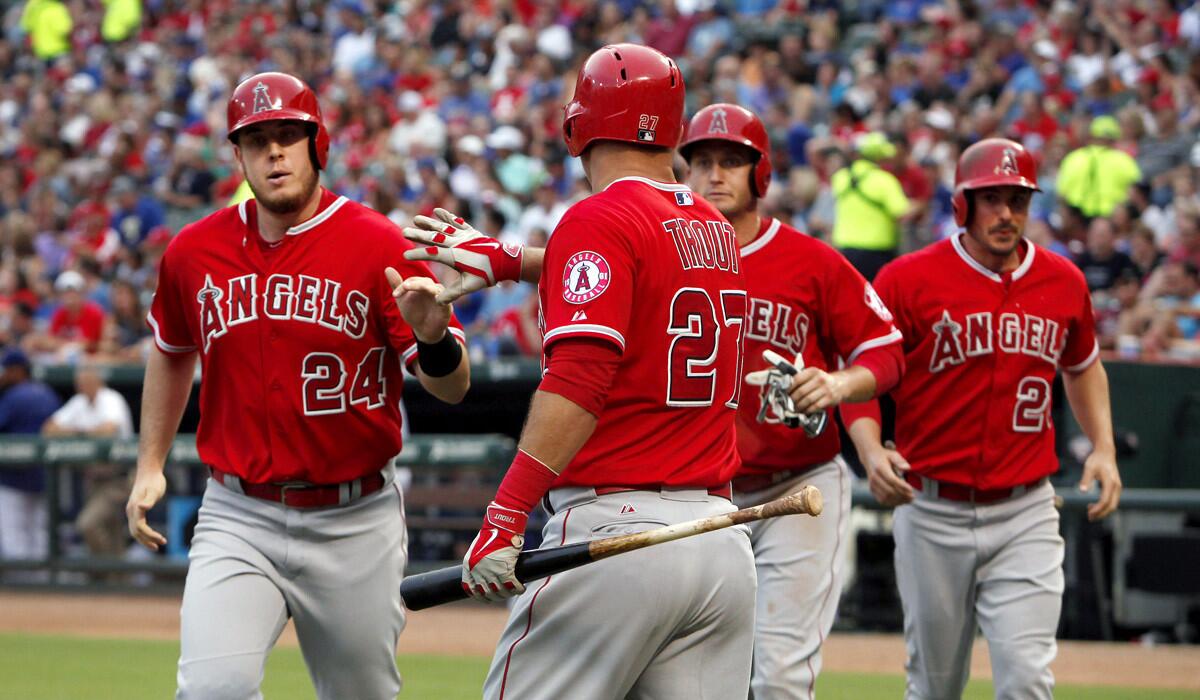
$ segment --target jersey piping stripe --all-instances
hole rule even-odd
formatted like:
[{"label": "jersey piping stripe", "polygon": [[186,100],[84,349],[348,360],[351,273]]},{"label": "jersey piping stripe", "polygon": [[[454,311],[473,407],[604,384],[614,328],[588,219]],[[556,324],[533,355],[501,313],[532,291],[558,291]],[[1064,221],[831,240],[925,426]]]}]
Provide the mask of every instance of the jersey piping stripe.
[{"label": "jersey piping stripe", "polygon": [[[829,576],[829,583],[824,595],[816,617],[819,642],[817,651],[823,646],[825,639],[825,631],[822,626],[821,620],[834,588],[836,578],[835,571],[841,552],[842,534],[845,527],[844,523],[849,508],[839,507],[839,518],[836,527],[835,544],[831,558],[828,572]],[[844,504],[846,468],[841,462],[840,458],[835,458],[834,462],[838,470],[838,504]],[[810,675],[808,694],[809,700],[813,700],[815,691],[815,683],[818,675],[813,668],[813,654],[806,659]]]},{"label": "jersey piping stripe", "polygon": [[[517,645],[527,637],[532,627],[533,621],[533,611],[537,597],[548,585],[554,577],[550,576],[546,578],[542,585],[534,593],[529,605],[526,629],[518,639],[514,641],[507,652],[504,672],[502,677],[499,700],[504,700],[505,691],[508,673],[511,663],[513,653]],[[573,507],[565,510],[562,526],[562,535],[560,541],[560,546],[565,544],[568,520]]]},{"label": "jersey piping stripe", "polygon": [[156,345],[165,352],[178,354],[191,352],[197,350],[196,346],[178,346],[170,344],[162,339],[159,324],[153,316],[151,312],[147,312],[147,321],[152,328]]},{"label": "jersey piping stripe", "polygon": [[757,239],[739,249],[742,257],[747,256],[756,252],[767,245],[771,241],[781,228],[781,223],[778,219],[774,219],[764,234]]},{"label": "jersey piping stripe", "polygon": [[[401,354],[402,363],[407,367],[414,359],[418,351],[415,339],[412,344],[407,347]],[[465,346],[467,342],[465,332],[455,327],[449,327],[447,330]]]},{"label": "jersey piping stripe", "polygon": [[[951,239],[954,250],[971,268],[995,282],[999,283],[1003,281],[1000,275],[982,265],[968,253],[962,243],[962,237],[967,234],[961,232]],[[1022,262],[1014,271],[1011,280],[1016,281],[1026,274],[1033,264],[1036,246],[1026,240],[1027,252]]]},{"label": "jersey piping stripe", "polygon": [[543,342],[543,350],[547,347],[552,339],[573,335],[603,336],[615,340],[623,352],[625,348],[625,340],[622,334],[614,329],[605,326],[594,324],[571,324],[571,325],[553,329],[545,335]]},{"label": "jersey piping stripe", "polygon": [[[306,222],[290,228],[285,232],[285,235],[299,235],[322,223],[335,213],[338,209],[348,201],[345,196],[340,196],[334,201],[327,208]],[[246,207],[248,200],[244,200],[238,204],[238,214],[243,224],[247,225],[247,218]]]},{"label": "jersey piping stripe", "polygon": [[629,176],[616,179],[606,187],[605,190],[614,185],[620,182],[627,181],[634,181],[649,185],[659,190],[671,192],[691,192],[690,188],[686,185],[675,183],[666,183],[639,176]]},{"label": "jersey piping stripe", "polygon": [[1067,367],[1063,367],[1064,371],[1072,373],[1078,373],[1088,368],[1099,356],[1099,351],[1098,340],[1094,345],[1093,349],[1085,360],[1075,365]]},{"label": "jersey piping stripe", "polygon": [[298,225],[291,227],[286,231],[286,235],[299,235],[319,225],[328,219],[349,200],[344,196],[340,196],[334,201],[327,208],[314,217],[307,221]]},{"label": "jersey piping stripe", "polygon": [[846,365],[852,365],[859,355],[868,350],[888,345],[900,341],[904,338],[898,329],[893,328],[892,332],[884,336],[872,339],[864,342],[854,349],[845,361]]}]

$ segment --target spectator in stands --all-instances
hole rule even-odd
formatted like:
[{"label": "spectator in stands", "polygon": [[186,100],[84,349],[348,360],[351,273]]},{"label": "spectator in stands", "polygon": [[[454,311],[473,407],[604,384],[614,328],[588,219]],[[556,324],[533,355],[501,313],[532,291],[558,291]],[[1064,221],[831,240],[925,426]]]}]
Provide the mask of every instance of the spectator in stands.
[{"label": "spectator in stands", "polygon": [[1121,276],[1128,271],[1136,274],[1136,266],[1127,254],[1115,248],[1115,230],[1111,220],[1103,216],[1092,219],[1088,229],[1086,247],[1083,253],[1076,258],[1076,264],[1082,271],[1087,281],[1089,290],[1093,292],[1107,290],[1112,287]]},{"label": "spectator in stands", "polygon": [[1134,227],[1129,243],[1129,255],[1137,271],[1139,279],[1143,281],[1147,280],[1151,274],[1161,263],[1164,257],[1163,253],[1157,247],[1154,232],[1143,223],[1138,222]]},{"label": "spectator in stands", "polygon": [[100,351],[103,357],[114,363],[140,363],[144,361],[148,343],[151,336],[146,323],[146,312],[141,303],[138,289],[130,282],[124,279],[116,279],[110,287],[112,312],[106,320]]},{"label": "spectator in stands", "polygon": [[129,39],[137,30],[141,22],[142,6],[141,0],[105,0],[105,11],[101,27],[101,35],[106,42],[117,43]]},{"label": "spectator in stands", "polygon": [[[105,385],[99,367],[85,362],[77,368],[75,376],[76,393],[42,427],[44,437],[81,437],[123,439],[134,436],[130,407],[121,394]],[[76,520],[76,526],[93,556],[118,557],[125,553],[128,538],[124,507],[132,482],[128,470],[114,464],[95,464],[85,470],[85,503]]]},{"label": "spectator in stands", "polygon": [[136,247],[142,243],[153,229],[165,223],[165,211],[161,203],[151,195],[140,193],[138,183],[131,177],[123,175],[114,180],[110,191],[116,206],[112,216],[111,227],[117,231],[123,244],[127,247]]},{"label": "spectator in stands", "polygon": [[1144,178],[1152,187],[1152,201],[1161,204],[1167,203],[1171,195],[1169,186],[1172,173],[1178,168],[1191,166],[1190,155],[1197,140],[1194,132],[1180,128],[1179,115],[1170,91],[1163,91],[1151,106],[1153,117],[1146,134],[1138,143],[1137,162]]},{"label": "spectator in stands", "polygon": [[1175,216],[1177,233],[1168,252],[1170,258],[1174,261],[1185,261],[1200,268],[1200,212],[1187,210],[1177,210]]},{"label": "spectator in stands", "polygon": [[402,93],[397,101],[399,116],[391,128],[389,143],[392,150],[401,155],[426,155],[440,152],[445,146],[447,138],[446,125],[434,110],[427,108],[424,99],[419,92],[409,90]]},{"label": "spectator in stands", "polygon": [[1113,146],[1121,137],[1120,125],[1114,117],[1105,115],[1092,120],[1089,130],[1091,143],[1068,154],[1060,166],[1055,188],[1060,198],[1083,213],[1087,217],[1110,216],[1114,208],[1126,200],[1130,186],[1143,177],[1136,161],[1126,153]]},{"label": "spectator in stands", "polygon": [[21,27],[29,36],[34,55],[43,60],[48,61],[68,53],[71,49],[70,36],[74,25],[70,12],[65,3],[60,0],[28,0],[21,16]]},{"label": "spectator in stands", "polygon": [[1149,315],[1149,327],[1145,333],[1144,347],[1165,351],[1173,349],[1182,351],[1192,358],[1200,359],[1195,351],[1200,348],[1197,344],[1200,339],[1200,270],[1190,262],[1170,261],[1163,266],[1160,292],[1152,301],[1152,307],[1145,313]]},{"label": "spectator in stands", "polygon": [[[19,559],[33,560],[45,558],[48,553],[48,530],[44,467],[31,464],[23,467],[0,469],[0,560]],[[0,357],[0,435],[36,435],[50,416],[59,408],[60,400],[53,390],[42,382],[32,379],[30,361],[20,350],[10,346]]]},{"label": "spectator in stands", "polygon": [[70,234],[70,261],[77,261],[87,259],[95,260],[102,267],[107,269],[114,263],[121,246],[121,240],[116,230],[110,225],[111,219],[109,212],[100,200],[90,200],[79,205],[72,214],[72,230]]},{"label": "spectator in stands", "polygon": [[85,279],[78,271],[68,270],[60,274],[54,285],[59,304],[52,315],[47,333],[33,333],[26,341],[26,349],[59,362],[72,362],[81,355],[94,353],[98,348],[103,332],[105,313],[99,305],[86,299]]},{"label": "spectator in stands", "polygon": [[834,173],[831,182],[831,189],[837,203],[831,241],[868,281],[888,262],[895,257],[900,243],[899,228],[901,219],[910,213],[910,203],[896,177],[880,166],[896,156],[897,150],[882,133],[874,132],[856,138],[855,149],[859,156],[847,166]]},{"label": "spectator in stands", "polygon": [[199,128],[194,128],[192,134],[186,134],[175,144],[173,168],[165,179],[165,186],[159,196],[176,215],[185,219],[196,218],[193,213],[202,208],[213,205],[216,179],[203,157],[203,143]]}]

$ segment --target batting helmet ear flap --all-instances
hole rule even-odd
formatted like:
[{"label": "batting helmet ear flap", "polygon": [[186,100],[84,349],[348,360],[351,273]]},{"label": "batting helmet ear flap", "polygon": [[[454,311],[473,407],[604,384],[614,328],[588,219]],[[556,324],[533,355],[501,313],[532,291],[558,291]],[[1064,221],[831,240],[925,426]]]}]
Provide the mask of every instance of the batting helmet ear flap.
[{"label": "batting helmet ear flap", "polygon": [[768,154],[764,152],[760,155],[754,168],[751,183],[752,189],[756,198],[761,198],[765,195],[771,180],[772,172],[772,168]]},{"label": "batting helmet ear flap", "polygon": [[969,219],[970,209],[970,200],[966,194],[966,190],[962,188],[957,188],[952,197],[952,208],[955,220],[959,227],[965,227]]}]

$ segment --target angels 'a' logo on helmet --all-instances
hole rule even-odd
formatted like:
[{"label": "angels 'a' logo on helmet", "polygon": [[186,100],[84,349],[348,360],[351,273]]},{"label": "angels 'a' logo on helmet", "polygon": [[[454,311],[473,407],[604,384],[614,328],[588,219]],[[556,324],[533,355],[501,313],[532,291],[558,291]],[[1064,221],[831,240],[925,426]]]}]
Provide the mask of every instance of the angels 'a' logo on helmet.
[{"label": "angels 'a' logo on helmet", "polygon": [[1014,149],[1010,148],[1006,148],[1003,152],[1001,160],[999,164],[994,171],[995,174],[1014,175],[1020,174],[1016,161],[1016,153]]},{"label": "angels 'a' logo on helmet", "polygon": [[265,111],[277,110],[281,108],[281,101],[272,102],[268,92],[268,86],[260,81],[254,86],[254,100],[252,112],[256,114]]},{"label": "angels 'a' logo on helmet", "polygon": [[708,132],[710,133],[728,133],[727,120],[727,114],[725,110],[719,108],[712,111],[712,118],[710,122]]}]

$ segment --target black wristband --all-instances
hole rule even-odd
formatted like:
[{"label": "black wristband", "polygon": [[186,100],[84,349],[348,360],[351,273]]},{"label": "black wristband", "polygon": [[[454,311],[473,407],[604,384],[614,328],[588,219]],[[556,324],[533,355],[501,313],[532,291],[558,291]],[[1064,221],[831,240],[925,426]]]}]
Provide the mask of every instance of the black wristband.
[{"label": "black wristband", "polygon": [[419,367],[426,376],[434,378],[447,376],[456,370],[462,360],[462,347],[452,333],[447,330],[442,339],[435,343],[427,343],[417,340],[417,357]]}]

